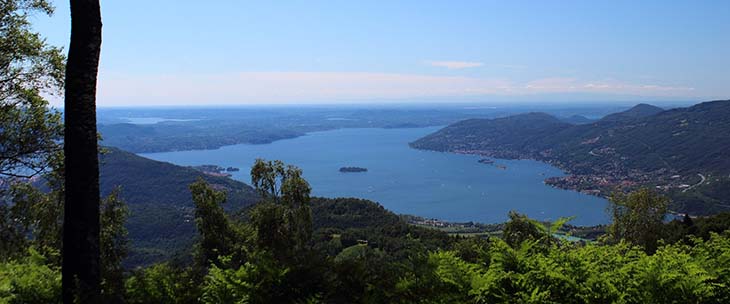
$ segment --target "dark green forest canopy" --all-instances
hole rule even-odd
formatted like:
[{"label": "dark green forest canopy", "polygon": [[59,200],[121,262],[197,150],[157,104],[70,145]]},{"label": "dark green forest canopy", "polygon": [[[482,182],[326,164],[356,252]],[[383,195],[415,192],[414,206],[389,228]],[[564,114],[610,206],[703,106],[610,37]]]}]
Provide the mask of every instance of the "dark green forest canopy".
[{"label": "dark green forest canopy", "polygon": [[[670,245],[662,245],[652,254],[645,253],[646,248],[632,244],[620,238],[591,244],[571,243],[554,238],[550,228],[520,215],[511,216],[512,220],[505,225],[504,238],[467,238],[451,237],[440,231],[408,225],[400,217],[369,201],[349,198],[326,199],[312,198],[313,232],[311,247],[298,249],[295,258],[276,258],[246,240],[260,234],[262,227],[240,230],[245,253],[229,256],[209,268],[202,286],[195,283],[195,268],[189,269],[163,264],[137,271],[127,282],[130,302],[145,303],[169,299],[214,303],[251,300],[257,302],[383,303],[577,303],[594,302],[651,303],[692,302],[722,303],[730,296],[723,287],[729,282],[730,233],[716,234],[730,228],[726,215],[705,219],[674,221],[666,225],[658,221],[659,233]],[[182,282],[160,294],[163,286],[153,282],[173,282],[180,277]],[[279,231],[286,222],[270,221],[265,230]],[[640,196],[630,196],[626,201],[644,201]],[[242,257],[249,262],[242,264],[233,261]],[[632,210],[631,204],[620,203]],[[635,212],[646,212],[640,208]]]}]

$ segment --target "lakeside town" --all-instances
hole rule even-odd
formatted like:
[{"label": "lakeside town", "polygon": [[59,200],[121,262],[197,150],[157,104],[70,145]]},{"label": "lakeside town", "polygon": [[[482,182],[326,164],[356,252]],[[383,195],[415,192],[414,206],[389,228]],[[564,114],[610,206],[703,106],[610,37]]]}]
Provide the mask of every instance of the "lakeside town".
[{"label": "lakeside town", "polygon": [[[643,187],[650,187],[669,197],[684,196],[691,196],[694,190],[715,183],[723,183],[730,180],[730,176],[720,176],[708,172],[683,173],[665,168],[661,168],[650,172],[637,169],[627,169],[617,161],[606,165],[593,165],[589,162],[574,162],[558,158],[549,151],[545,151],[538,153],[501,149],[472,149],[454,150],[449,152],[461,154],[478,155],[482,157],[478,162],[482,164],[492,165],[501,169],[506,169],[505,166],[496,164],[495,159],[535,160],[547,163],[565,172],[566,176],[545,177],[544,184],[561,189],[575,191],[590,195],[607,198],[616,191],[631,191]],[[589,155],[598,156],[602,153],[609,153],[606,150],[611,148],[605,148],[600,151],[589,150]],[[674,213],[681,216],[686,213]]]}]

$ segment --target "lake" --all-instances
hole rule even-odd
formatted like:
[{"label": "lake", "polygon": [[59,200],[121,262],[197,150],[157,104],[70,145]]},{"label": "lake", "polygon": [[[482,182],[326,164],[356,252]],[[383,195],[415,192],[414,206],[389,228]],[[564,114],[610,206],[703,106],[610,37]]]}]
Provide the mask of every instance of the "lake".
[{"label": "lake", "polygon": [[180,122],[197,121],[200,119],[176,119],[172,118],[154,117],[122,117],[121,119],[125,120],[126,123],[141,125],[147,125],[156,124],[162,122]]},{"label": "lake", "polygon": [[[545,163],[527,160],[496,160],[494,165],[477,163],[480,156],[436,152],[411,149],[408,143],[439,129],[435,127],[405,129],[342,129],[310,133],[305,136],[260,145],[240,144],[212,150],[184,151],[140,154],[144,157],[186,166],[208,164],[241,168],[240,172],[232,172],[235,179],[250,183],[249,169],[256,158],[277,159],[302,168],[304,176],[311,184],[313,195],[328,197],[358,197],[372,200],[395,212],[451,221],[492,223],[506,221],[509,210],[516,210],[538,220],[554,220],[563,216],[577,216],[571,223],[581,225],[607,224],[606,200],[576,192],[553,188],[542,183],[546,177],[565,175],[562,171]],[[347,166],[365,167],[368,172],[350,173],[339,172],[339,168]],[[496,165],[507,166],[503,170]]]}]

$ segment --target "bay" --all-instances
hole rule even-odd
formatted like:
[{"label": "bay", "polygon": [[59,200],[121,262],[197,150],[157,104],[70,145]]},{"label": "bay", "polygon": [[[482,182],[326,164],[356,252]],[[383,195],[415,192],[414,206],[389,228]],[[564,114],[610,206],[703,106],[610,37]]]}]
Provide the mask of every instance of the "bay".
[{"label": "bay", "polygon": [[[248,183],[250,168],[256,158],[277,159],[300,167],[313,189],[313,195],[328,197],[356,197],[372,200],[397,213],[410,214],[450,221],[493,223],[506,221],[509,210],[516,210],[538,220],[554,220],[563,216],[576,216],[571,223],[579,225],[603,224],[609,222],[605,210],[608,202],[604,199],[572,191],[558,189],[545,185],[542,181],[548,177],[565,175],[561,170],[544,163],[528,160],[496,160],[494,165],[478,163],[480,156],[417,150],[409,147],[408,143],[439,129],[438,127],[423,128],[387,129],[372,128],[335,130],[310,133],[304,136],[260,145],[243,144],[228,146],[213,150],[184,151],[140,154],[144,157],[186,166],[208,164],[240,168],[240,172],[231,172],[234,178]],[[348,173],[339,172],[339,168],[348,166],[367,168],[368,172]]]}]

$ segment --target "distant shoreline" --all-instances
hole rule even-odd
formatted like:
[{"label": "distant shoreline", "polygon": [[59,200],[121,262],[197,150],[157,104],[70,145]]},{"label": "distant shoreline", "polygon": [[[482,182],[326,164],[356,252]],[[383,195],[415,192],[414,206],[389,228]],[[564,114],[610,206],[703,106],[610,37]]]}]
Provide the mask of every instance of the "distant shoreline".
[{"label": "distant shoreline", "polygon": [[216,150],[225,147],[243,144],[254,145],[261,145],[270,144],[282,140],[294,139],[314,133],[348,129],[414,129],[437,128],[442,128],[444,125],[433,125],[431,126],[421,126],[413,127],[409,126],[395,127],[388,126],[380,127],[341,127],[320,129],[304,132],[287,131],[290,134],[281,134],[281,136],[272,136],[262,139],[238,140],[227,138],[218,142],[210,143],[206,144],[197,142],[185,144],[179,144],[180,148],[164,148],[152,146],[147,146],[135,148],[130,148],[123,146],[101,142],[106,146],[115,147],[130,152],[138,154],[144,154],[191,151]]}]

